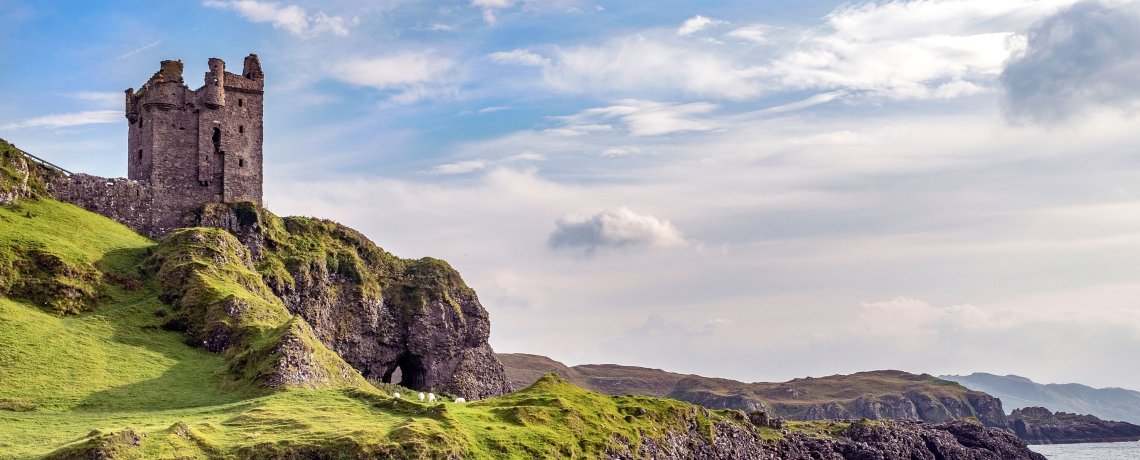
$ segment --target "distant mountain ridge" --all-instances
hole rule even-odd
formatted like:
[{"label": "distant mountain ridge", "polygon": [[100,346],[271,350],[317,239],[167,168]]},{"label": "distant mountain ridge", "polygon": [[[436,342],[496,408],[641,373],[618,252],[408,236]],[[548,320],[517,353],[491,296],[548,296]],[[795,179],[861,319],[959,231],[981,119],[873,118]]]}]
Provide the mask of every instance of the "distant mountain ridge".
[{"label": "distant mountain ridge", "polygon": [[1044,407],[1054,411],[1093,415],[1102,419],[1128,422],[1140,425],[1140,392],[1121,388],[1094,388],[1080,384],[1041,384],[1024,377],[1013,375],[1002,376],[986,373],[974,373],[966,376],[952,375],[945,375],[940,378],[957,382],[971,389],[984,392],[1000,399],[1006,411],[1029,407]]},{"label": "distant mountain ridge", "polygon": [[849,419],[909,419],[938,422],[974,417],[987,426],[1007,427],[1006,415],[999,400],[983,392],[970,390],[961,385],[925,374],[920,375],[897,371],[876,371],[816,378],[804,378],[778,383],[746,383],[733,380],[674,373],[656,369],[610,364],[569,366],[544,356],[500,353],[496,355],[503,364],[512,388],[524,388],[546,372],[554,372],[579,385],[599,392],[617,395],[636,394],[672,398],[697,404],[713,409],[761,410],[775,416],[796,420]]}]

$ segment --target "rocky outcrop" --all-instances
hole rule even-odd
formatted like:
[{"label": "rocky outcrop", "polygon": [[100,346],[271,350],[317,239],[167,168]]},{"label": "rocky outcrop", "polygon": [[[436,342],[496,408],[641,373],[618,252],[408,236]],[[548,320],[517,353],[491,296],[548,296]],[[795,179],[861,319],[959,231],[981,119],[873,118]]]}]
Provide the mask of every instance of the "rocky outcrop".
[{"label": "rocky outcrop", "polygon": [[62,174],[50,168],[35,162],[26,157],[19,149],[0,138],[0,206],[7,206],[15,204],[19,199],[47,195],[46,184],[57,177],[62,177]]},{"label": "rocky outcrop", "polygon": [[[899,421],[890,423],[835,421],[819,432],[783,430],[777,437],[765,439],[761,432],[730,422],[718,422],[712,429],[712,437],[708,436],[694,423],[685,431],[670,431],[659,437],[645,436],[638,445],[620,442],[606,454],[605,458],[618,459],[652,458],[657,459],[722,459],[841,460],[846,459],[921,460],[1045,460],[1044,456],[1031,451],[1024,442],[1008,432],[965,421],[935,424],[913,421]],[[836,430],[830,433],[824,433],[828,429]]]},{"label": "rocky outcrop", "polygon": [[500,395],[510,391],[506,376],[488,343],[490,329],[489,316],[474,292],[446,262],[430,258],[414,260],[399,259],[379,248],[359,232],[327,220],[291,217],[282,219],[250,203],[207,205],[186,224],[224,228],[246,244],[267,284],[291,312],[303,317],[322,341],[371,381],[397,383],[414,389],[456,395],[472,400]]},{"label": "rocky outcrop", "polygon": [[307,388],[350,387],[364,384],[363,376],[319,341],[304,319],[291,315],[279,299],[274,296],[254,267],[248,251],[234,236],[220,229],[190,228],[176,231],[163,240],[144,264],[146,271],[157,279],[161,299],[173,305],[174,313],[164,325],[165,329],[185,332],[188,344],[226,355],[229,379],[232,383],[258,390],[273,390],[287,388]]},{"label": "rocky outcrop", "polygon": [[1135,441],[1140,440],[1140,427],[1126,422],[1106,421],[1090,415],[1080,415],[1062,412],[1054,413],[1043,407],[1031,407],[1014,410],[1009,417],[1010,427],[1019,437],[1032,444],[1050,444]]}]

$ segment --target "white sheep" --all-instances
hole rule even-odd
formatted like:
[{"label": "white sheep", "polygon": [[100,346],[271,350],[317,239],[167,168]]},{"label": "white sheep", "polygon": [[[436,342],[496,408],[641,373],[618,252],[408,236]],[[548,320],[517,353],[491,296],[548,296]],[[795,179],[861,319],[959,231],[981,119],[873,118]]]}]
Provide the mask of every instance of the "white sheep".
[{"label": "white sheep", "polygon": [[462,397],[458,397],[460,398],[455,398],[454,402],[457,403],[465,403],[466,401],[466,399]]},{"label": "white sheep", "polygon": [[430,403],[435,403],[437,399],[436,395],[433,393],[428,393],[428,397],[427,395],[428,401]]},{"label": "white sheep", "polygon": [[418,399],[420,402],[424,402],[426,398],[426,397],[425,393],[421,392],[418,395]]},{"label": "white sheep", "polygon": [[397,399],[400,399],[401,397],[400,393],[396,392],[393,392],[392,396]]}]

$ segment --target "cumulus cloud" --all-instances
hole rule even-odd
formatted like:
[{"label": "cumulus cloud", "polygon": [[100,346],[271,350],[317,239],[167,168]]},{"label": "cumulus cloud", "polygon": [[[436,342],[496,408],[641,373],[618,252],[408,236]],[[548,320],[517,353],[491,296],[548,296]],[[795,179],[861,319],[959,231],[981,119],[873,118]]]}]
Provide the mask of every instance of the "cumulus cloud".
[{"label": "cumulus cloud", "polygon": [[28,119],[0,126],[0,129],[10,129],[33,128],[37,127],[58,128],[94,124],[100,124],[121,122],[122,112],[117,110],[98,110],[73,113],[47,115]]},{"label": "cumulus cloud", "polygon": [[712,19],[701,15],[697,15],[685,21],[677,30],[677,34],[683,36],[688,36],[712,26],[727,24],[727,22],[722,20]]},{"label": "cumulus cloud", "polygon": [[1001,75],[1001,83],[1004,90],[1007,115],[1015,121],[1058,122],[1096,108],[1112,108],[1132,113],[1140,106],[1140,8],[1133,4],[1111,6],[1092,1],[1080,3],[1047,18],[1030,29],[1024,40],[1025,48],[1010,59]]},{"label": "cumulus cloud", "polygon": [[625,207],[604,210],[591,216],[570,214],[564,215],[555,222],[555,229],[548,238],[548,247],[555,248],[581,249],[589,255],[599,249],[619,249],[645,247],[655,247],[659,248],[683,246],[688,244],[679,231],[667,220],[663,220],[647,214],[638,214]]}]

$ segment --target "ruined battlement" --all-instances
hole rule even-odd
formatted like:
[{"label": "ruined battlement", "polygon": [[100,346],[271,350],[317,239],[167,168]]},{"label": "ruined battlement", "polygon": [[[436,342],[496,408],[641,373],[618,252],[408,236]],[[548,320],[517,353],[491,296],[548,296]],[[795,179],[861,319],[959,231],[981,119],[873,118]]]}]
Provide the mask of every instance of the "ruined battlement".
[{"label": "ruined battlement", "polygon": [[192,91],[184,82],[182,61],[163,60],[158,70],[136,91],[132,88],[126,89],[124,114],[128,122],[127,141],[128,181],[86,177],[70,181],[62,179],[52,187],[57,197],[108,216],[152,237],[161,236],[181,226],[185,215],[210,202],[262,202],[263,170],[263,117],[264,75],[256,53],[245,57],[241,74],[227,72],[225,61],[211,57],[200,88]]}]

